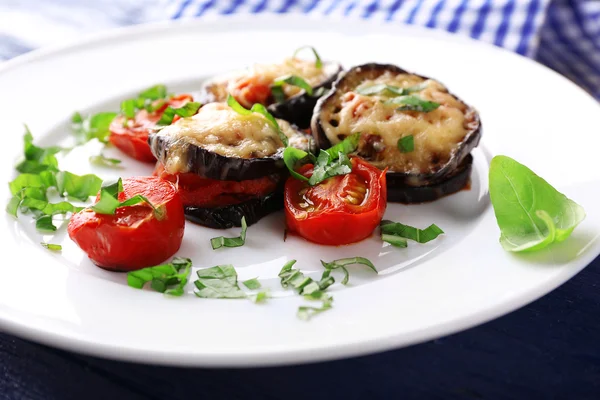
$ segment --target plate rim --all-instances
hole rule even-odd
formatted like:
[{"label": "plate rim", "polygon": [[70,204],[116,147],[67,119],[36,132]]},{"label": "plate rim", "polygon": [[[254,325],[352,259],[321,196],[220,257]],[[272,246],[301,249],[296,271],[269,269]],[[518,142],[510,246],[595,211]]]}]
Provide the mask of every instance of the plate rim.
[{"label": "plate rim", "polygon": [[[5,311],[0,313],[0,320],[3,330],[18,336],[63,349],[97,357],[164,365],[226,367],[237,367],[286,365],[330,360],[358,356],[396,349],[424,342],[436,337],[445,336],[482,324],[507,314],[534,301],[565,283],[584,268],[595,258],[597,254],[587,253],[582,256],[581,266],[564,271],[523,296],[515,297],[495,307],[478,311],[469,315],[445,323],[415,331],[410,339],[393,335],[385,338],[369,339],[362,342],[360,347],[352,343],[327,348],[327,353],[318,352],[319,348],[311,348],[310,353],[303,349],[288,349],[271,352],[268,357],[257,360],[257,355],[251,352],[240,355],[204,355],[200,358],[193,354],[188,358],[175,358],[166,356],[164,352],[141,352],[137,349],[116,347],[112,345],[46,331],[36,326],[32,327],[26,324],[27,318],[7,318]],[[278,16],[270,15],[235,15],[222,16],[208,20],[197,19],[166,21],[123,27],[94,34],[71,43],[38,49],[0,64],[0,75],[11,69],[49,57],[59,57],[65,53],[76,53],[78,49],[105,43],[116,39],[129,40],[134,37],[150,33],[155,34],[192,25],[201,25],[222,24],[222,20],[256,21],[257,19],[332,20],[326,16],[317,18],[299,15]],[[519,55],[507,50],[454,33],[402,24],[386,23],[391,30],[410,32],[438,39],[449,38],[453,41],[463,41],[472,45],[490,47],[541,66],[594,100],[590,94],[562,75],[532,59]],[[357,18],[356,21],[366,26],[376,26],[376,21],[365,21]],[[278,24],[267,29],[276,30],[285,30]]]}]

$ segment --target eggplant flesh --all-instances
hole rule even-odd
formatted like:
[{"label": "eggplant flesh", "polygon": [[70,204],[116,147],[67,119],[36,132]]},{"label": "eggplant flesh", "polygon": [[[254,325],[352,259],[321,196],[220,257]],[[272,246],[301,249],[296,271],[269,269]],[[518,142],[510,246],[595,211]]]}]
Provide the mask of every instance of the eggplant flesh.
[{"label": "eggplant flesh", "polygon": [[234,227],[240,227],[242,217],[245,217],[248,226],[252,225],[264,217],[283,208],[283,195],[279,190],[264,196],[251,199],[245,201],[237,204],[218,207],[205,208],[190,206],[185,206],[184,211],[186,218],[190,221],[210,228],[223,229]]},{"label": "eggplant flesh", "polygon": [[[343,68],[338,62],[327,61],[322,64],[323,77],[312,84],[313,94],[311,95],[302,90],[288,97],[282,102],[277,103],[271,94],[263,103],[275,117],[288,121],[301,129],[309,128],[313,110],[319,98],[329,90]],[[204,104],[225,101],[234,83],[249,76],[252,72],[235,73],[214,78],[204,84],[197,100]],[[308,81],[302,74],[294,71],[294,69],[284,68],[279,76],[272,75],[272,71],[268,71],[269,77],[259,75],[259,81],[265,81],[269,86],[274,79],[286,75],[294,74]],[[248,109],[253,105],[241,99],[237,100]],[[260,75],[260,70],[253,72]]]},{"label": "eggplant flesh", "polygon": [[[203,106],[197,115],[179,120],[175,123],[149,135],[148,143],[154,155],[169,174],[184,173],[193,173],[210,179],[239,181],[256,179],[275,174],[285,174],[287,170],[282,159],[284,148],[276,132],[269,126],[264,118],[257,113],[254,123],[246,116],[238,120],[239,115],[220,102]],[[280,127],[288,138],[290,146],[308,150],[311,144],[311,137],[285,121],[278,120]],[[208,113],[213,112],[218,113],[214,127],[207,124],[202,113],[206,107]],[[249,132],[247,136],[240,136],[240,129],[249,124],[246,128]],[[258,131],[263,132],[259,140],[255,140]]]},{"label": "eggplant flesh", "polygon": [[[403,154],[394,146],[387,142],[380,131],[376,131],[380,125],[372,131],[356,128],[361,134],[357,155],[382,169],[387,167],[388,200],[409,203],[431,201],[461,189],[467,184],[472,162],[469,155],[472,149],[478,145],[482,132],[481,122],[478,113],[456,96],[449,92],[438,82],[426,77],[408,72],[394,65],[372,63],[354,67],[340,75],[328,94],[319,99],[315,108],[311,123],[312,133],[318,148],[329,148],[332,144],[332,133],[337,135],[337,140],[341,140],[348,135],[354,133],[343,120],[344,107],[355,99],[360,100],[356,93],[357,88],[368,83],[385,83],[386,78],[394,82],[406,80],[406,84],[423,83],[428,96],[440,96],[425,99],[445,103],[437,99],[448,100],[448,107],[443,107],[430,113],[425,113],[414,111],[403,111],[401,122],[405,124],[401,131],[392,125],[396,130],[390,131],[389,138],[396,138],[397,132],[409,132],[414,136],[415,152],[424,149],[423,153]],[[439,117],[442,122],[451,118],[440,118],[441,113],[451,112],[459,116],[459,110],[462,115],[462,124],[456,123],[460,130],[456,130],[459,140],[454,137],[445,144],[450,150],[442,153],[418,146],[428,141],[419,142],[419,127],[430,118]],[[399,112],[392,107],[387,112],[393,114]],[[414,164],[410,157],[421,157]],[[369,116],[382,116],[374,111]],[[447,131],[433,131],[445,135]],[[377,103],[373,108],[378,107],[383,107]],[[418,90],[414,95],[419,96]],[[385,158],[382,154],[390,156]]]}]

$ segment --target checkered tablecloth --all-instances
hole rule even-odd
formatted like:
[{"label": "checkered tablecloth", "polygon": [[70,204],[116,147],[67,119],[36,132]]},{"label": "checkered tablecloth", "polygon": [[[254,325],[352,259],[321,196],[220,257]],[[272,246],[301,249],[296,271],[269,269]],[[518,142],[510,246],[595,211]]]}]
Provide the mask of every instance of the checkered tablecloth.
[{"label": "checkered tablecloth", "polygon": [[600,99],[600,0],[227,0],[97,0],[93,2],[82,2],[78,0],[0,0],[0,59],[8,59],[38,47],[76,38],[83,34],[113,27],[167,19],[204,18],[213,15],[240,13],[280,13],[320,14],[334,18],[347,16],[388,22],[392,24],[411,24],[446,30],[488,42],[536,59],[564,75]]}]

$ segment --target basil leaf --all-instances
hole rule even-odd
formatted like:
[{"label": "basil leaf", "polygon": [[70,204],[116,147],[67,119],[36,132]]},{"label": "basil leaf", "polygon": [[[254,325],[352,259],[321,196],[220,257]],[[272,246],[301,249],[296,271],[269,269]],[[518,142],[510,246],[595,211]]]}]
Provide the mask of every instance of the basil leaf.
[{"label": "basil leaf", "polygon": [[66,171],[61,171],[56,174],[56,182],[58,191],[61,196],[68,196],[83,201],[87,201],[89,197],[97,194],[102,184],[102,179],[93,174],[89,174],[80,176]]},{"label": "basil leaf", "polygon": [[286,288],[290,286],[294,289],[298,291],[299,294],[310,293],[316,290],[324,290],[332,284],[334,283],[333,278],[328,275],[324,275],[320,281],[316,282],[311,278],[306,276],[300,271],[292,267],[296,262],[296,260],[291,260],[284,265],[278,276],[280,277],[282,287]]},{"label": "basil leaf", "polygon": [[359,94],[369,96],[378,94],[382,95],[395,96],[403,96],[408,95],[415,92],[421,91],[427,87],[426,81],[420,84],[410,87],[402,88],[395,86],[383,84],[378,84],[362,86],[358,87],[355,91]]},{"label": "basil leaf", "polygon": [[299,180],[308,181],[308,178],[296,172],[296,169],[305,162],[309,161],[308,157],[308,153],[302,150],[292,147],[286,147],[283,154],[283,158],[284,162],[290,173],[293,177]]},{"label": "basil leaf", "polygon": [[60,251],[62,250],[62,246],[57,244],[51,244],[42,242],[41,245],[45,248],[52,251]]},{"label": "basil leaf", "polygon": [[101,113],[94,114],[83,119],[79,113],[75,113],[72,118],[72,130],[78,145],[86,143],[91,140],[96,139],[103,143],[107,143],[110,132],[109,128],[111,123],[118,114],[114,112],[99,112]]},{"label": "basil leaf", "polygon": [[119,165],[122,161],[118,159],[113,158],[109,158],[102,154],[97,155],[89,157],[89,162],[92,164],[100,166],[111,167],[119,167]]},{"label": "basil leaf", "polygon": [[247,288],[251,290],[255,290],[261,288],[262,285],[261,284],[256,277],[242,282]]},{"label": "basil leaf", "polygon": [[546,247],[551,243],[564,241],[585,217],[585,211],[581,206],[558,191],[545,180],[528,168],[508,156],[496,156],[491,161],[489,173],[489,191],[496,218],[501,231],[500,243],[505,250],[514,252],[529,251],[535,251]]},{"label": "basil leaf", "polygon": [[311,97],[313,93],[313,89],[310,84],[300,77],[296,75],[285,75],[287,76],[280,77],[274,80],[272,86],[272,90],[274,86],[275,87],[281,87],[285,84],[287,84],[298,87],[302,89]]},{"label": "basil leaf", "polygon": [[259,292],[255,295],[251,296],[251,300],[255,303],[264,303],[268,297],[268,292],[266,291],[263,291]]},{"label": "basil leaf", "polygon": [[36,219],[36,229],[42,231],[53,232],[57,230],[57,227],[53,224],[52,217],[51,215],[43,215]]},{"label": "basil leaf", "polygon": [[357,149],[360,138],[360,133],[355,133],[349,136],[348,136],[342,141],[333,146],[325,151],[329,154],[332,160],[338,158],[340,153],[349,154],[353,152]]},{"label": "basil leaf", "polygon": [[286,97],[282,87],[280,86],[271,86],[271,92],[276,103],[281,103],[285,101]]},{"label": "basil leaf", "polygon": [[388,234],[383,234],[381,235],[382,241],[383,241],[388,243],[396,247],[403,248],[409,247],[408,246],[408,244],[407,239],[399,236]]},{"label": "basil leaf", "polygon": [[20,192],[22,189],[31,187],[40,188],[45,188],[47,187],[46,183],[41,176],[37,174],[24,173],[17,176],[14,180],[9,183],[9,188],[13,196]]},{"label": "basil leaf", "polygon": [[194,292],[198,297],[207,298],[245,298],[246,294],[239,288],[237,281],[237,273],[232,265],[221,265],[210,268],[197,271],[198,280],[194,282],[195,285],[198,290]]},{"label": "basil leaf", "polygon": [[167,89],[165,85],[160,84],[151,87],[141,92],[138,96],[138,98],[152,100],[157,100],[162,99],[167,97]]},{"label": "basil leaf", "polygon": [[[189,258],[174,257],[170,263],[160,265],[141,269],[127,273],[127,282],[128,286],[139,289],[143,288],[146,283],[151,282],[151,288],[156,291],[174,296],[180,296],[184,293],[183,288],[187,282],[191,269],[192,263]],[[169,288],[175,284],[175,288]],[[180,273],[181,269],[185,270]]]},{"label": "basil leaf", "polygon": [[6,212],[11,215],[15,217],[17,217],[19,207],[21,203],[22,199],[17,196],[13,196],[10,200],[6,207]]},{"label": "basil leaf", "polygon": [[284,147],[288,147],[288,139],[286,135],[282,132],[276,120],[268,111],[262,104],[258,103],[254,104],[250,110],[245,109],[242,105],[238,103],[236,99],[230,94],[228,94],[227,101],[228,106],[241,115],[250,115],[253,113],[258,113],[264,116],[267,121],[272,128],[276,131],[281,141],[284,145]]},{"label": "basil leaf", "polygon": [[382,234],[394,235],[412,240],[422,244],[434,240],[440,235],[444,233],[444,231],[436,225],[432,224],[424,230],[387,220],[383,220],[380,225]]},{"label": "basil leaf", "polygon": [[222,236],[213,238],[210,239],[211,244],[213,251],[222,247],[240,247],[245,244],[247,225],[244,215],[241,220],[241,233],[239,237],[231,238],[226,238]]},{"label": "basil leaf", "polygon": [[201,103],[195,102],[189,102],[179,108],[175,108],[168,106],[163,113],[160,119],[156,124],[160,126],[165,125],[170,125],[173,121],[176,114],[183,118],[190,117],[196,114],[201,106]]},{"label": "basil leaf", "polygon": [[315,292],[315,295],[305,296],[306,299],[311,300],[321,300],[322,302],[321,307],[303,306],[299,306],[297,313],[297,317],[302,320],[308,320],[314,316],[328,310],[332,308],[333,298],[330,296],[322,292]]},{"label": "basil leaf", "polygon": [[350,258],[346,258],[335,260],[330,262],[326,262],[321,260],[322,266],[327,270],[341,269],[344,273],[344,278],[341,283],[345,285],[349,280],[349,273],[345,266],[357,264],[364,265],[368,267],[376,273],[379,273],[372,262],[366,258],[362,257],[354,257]]},{"label": "basil leaf", "polygon": [[315,63],[315,67],[319,69],[321,69],[323,65],[322,61],[318,53],[314,47],[310,46],[303,46],[297,49],[296,49],[293,55],[294,58],[296,58],[297,54],[301,51],[305,49],[311,49],[314,55],[316,60]]},{"label": "basil leaf", "polygon": [[409,96],[403,96],[397,97],[390,99],[385,102],[387,104],[392,104],[401,105],[396,110],[404,111],[430,112],[438,108],[441,104],[431,101],[425,100],[413,95]]},{"label": "basil leaf", "polygon": [[120,105],[121,113],[128,119],[133,119],[135,118],[136,110],[136,103],[137,105],[136,99],[129,99],[121,102],[121,107]]},{"label": "basil leaf", "polygon": [[414,151],[414,139],[413,135],[409,135],[403,137],[398,140],[397,145],[401,153],[409,153]]},{"label": "basil leaf", "polygon": [[340,152],[336,160],[334,161],[327,151],[321,150],[313,169],[313,173],[308,181],[309,185],[314,186],[327,179],[334,176],[347,174],[351,172],[352,166],[350,159],[345,154]]},{"label": "basil leaf", "polygon": [[100,197],[97,203],[90,207],[91,210],[99,214],[103,214],[114,215],[117,209],[120,205],[120,201],[113,195],[108,191],[103,189],[100,193]]}]

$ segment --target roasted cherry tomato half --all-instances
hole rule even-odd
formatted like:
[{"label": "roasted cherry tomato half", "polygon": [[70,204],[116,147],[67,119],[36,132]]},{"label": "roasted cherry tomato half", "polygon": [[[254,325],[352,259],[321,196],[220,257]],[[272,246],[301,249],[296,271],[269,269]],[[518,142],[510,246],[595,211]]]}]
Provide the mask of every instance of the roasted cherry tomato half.
[{"label": "roasted cherry tomato half", "polygon": [[[158,108],[150,113],[143,109],[137,112],[134,119],[127,121],[124,115],[117,116],[112,122],[110,126],[110,134],[109,139],[112,144],[128,155],[140,161],[147,162],[153,162],[157,160],[152,153],[148,144],[149,131],[154,128],[168,106],[175,108],[183,107],[187,103],[193,101],[192,95],[183,94],[183,95],[174,96],[167,100],[157,100],[153,102],[153,106]],[[172,122],[177,121],[180,117],[176,115]]]},{"label": "roasted cherry tomato half", "polygon": [[[292,177],[288,178],[285,187],[285,212],[287,225],[289,232],[295,232],[306,239],[316,243],[327,245],[342,245],[357,242],[368,237],[379,225],[386,208],[386,183],[385,172],[358,158],[351,158],[352,168],[351,173],[330,178],[314,186],[310,186],[305,182]],[[313,170],[313,165],[305,165],[297,171],[307,177],[311,177]]]},{"label": "roasted cherry tomato half", "polygon": [[207,208],[224,206],[238,204],[253,198],[263,197],[275,191],[281,178],[278,176],[268,176],[257,179],[241,181],[216,180],[205,178],[196,174],[190,173],[186,173],[173,175],[166,172],[162,164],[158,163],[153,174],[176,184],[184,206],[193,206]]},{"label": "roasted cherry tomato half", "polygon": [[139,194],[144,196],[158,209],[157,213],[147,202],[125,207],[119,207],[114,215],[99,214],[89,209],[84,210],[73,215],[68,226],[68,235],[88,256],[97,265],[108,270],[129,271],[159,264],[173,255],[180,247],[183,237],[185,221],[181,199],[173,184],[157,177],[135,177],[123,179],[123,192],[119,194],[119,200],[123,201]]}]

